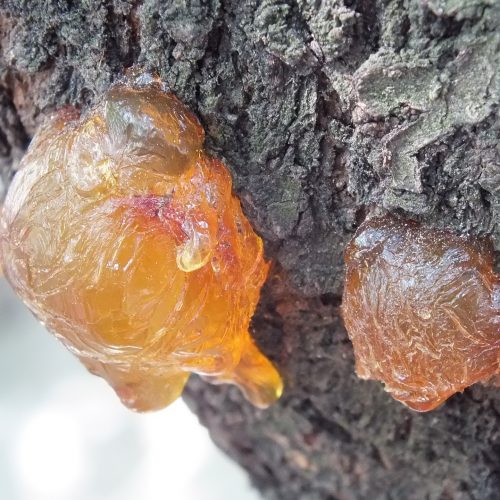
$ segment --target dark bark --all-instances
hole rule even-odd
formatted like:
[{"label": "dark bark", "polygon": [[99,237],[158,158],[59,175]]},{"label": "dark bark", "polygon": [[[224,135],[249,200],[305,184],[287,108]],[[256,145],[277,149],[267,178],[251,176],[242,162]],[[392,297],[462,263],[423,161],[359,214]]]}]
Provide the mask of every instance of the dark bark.
[{"label": "dark bark", "polygon": [[208,148],[231,168],[236,188],[246,212],[266,242],[267,254],[276,263],[254,320],[255,337],[285,375],[286,391],[282,401],[266,412],[253,409],[234,388],[208,386],[193,377],[185,398],[210,430],[215,441],[248,470],[257,486],[271,499],[494,499],[500,496],[500,390],[478,385],[450,399],[441,409],[428,414],[416,414],[391,399],[377,383],[359,381],[354,374],[352,349],[339,316],[343,274],[342,250],[358,224],[369,211],[391,210],[434,226],[490,237],[500,250],[500,117],[500,4],[495,0],[322,0],[255,1],[247,0],[137,1],[3,0],[0,4],[0,172],[5,188],[38,121],[49,111],[68,103],[86,108],[129,66],[136,64],[156,71],[197,114],[206,128]]}]

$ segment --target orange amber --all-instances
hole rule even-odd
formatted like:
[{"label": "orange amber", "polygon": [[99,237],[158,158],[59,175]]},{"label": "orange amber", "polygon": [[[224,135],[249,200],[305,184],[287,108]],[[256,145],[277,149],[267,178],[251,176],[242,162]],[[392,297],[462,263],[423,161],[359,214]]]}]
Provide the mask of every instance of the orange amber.
[{"label": "orange amber", "polygon": [[263,259],[263,244],[243,214],[238,200],[232,195],[230,175],[224,166],[203,151],[204,132],[197,120],[173,94],[164,91],[159,82],[151,81],[143,84],[121,84],[112,88],[98,105],[80,120],[72,111],[61,111],[37,132],[9,190],[2,215],[0,247],[4,271],[12,286],[41,321],[74,353],[91,372],[107,380],[126,406],[141,411],[163,408],[179,396],[191,372],[205,376],[212,382],[237,384],[252,403],[264,408],[281,396],[282,384],[276,369],[254,344],[247,330],[269,267]]},{"label": "orange amber", "polygon": [[361,378],[380,380],[391,395],[411,408],[420,411],[433,410],[452,395],[479,381],[485,381],[500,372],[500,277],[494,273],[492,251],[485,242],[464,238],[450,232],[431,229],[413,222],[404,222],[391,217],[370,219],[361,226],[347,248],[345,256],[347,269],[343,303],[343,313],[347,329],[354,347],[357,373]]}]

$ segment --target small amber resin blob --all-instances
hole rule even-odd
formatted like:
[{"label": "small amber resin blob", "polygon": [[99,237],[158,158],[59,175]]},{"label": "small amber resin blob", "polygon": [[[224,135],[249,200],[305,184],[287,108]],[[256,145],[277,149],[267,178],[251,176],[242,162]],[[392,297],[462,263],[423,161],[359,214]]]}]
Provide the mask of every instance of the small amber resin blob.
[{"label": "small amber resin blob", "polygon": [[500,372],[500,277],[494,273],[491,249],[487,243],[461,237],[450,232],[431,229],[413,222],[404,222],[388,216],[369,220],[361,226],[347,248],[345,258],[347,267],[343,304],[343,313],[347,329],[354,347],[357,374],[362,378],[380,380],[393,397],[415,410],[426,411],[434,409],[452,395],[479,381],[486,381]]},{"label": "small amber resin blob", "polygon": [[141,411],[163,408],[180,395],[191,371],[217,383],[235,383],[252,403],[265,408],[279,397],[283,388],[278,372],[252,341],[248,329],[268,268],[263,257],[263,243],[253,230],[232,193],[231,179],[226,167],[203,151],[204,132],[197,120],[173,94],[164,91],[159,81],[115,85],[95,108],[80,120],[73,110],[60,111],[37,132],[7,195],[1,220],[0,251],[4,273],[14,288],[39,319],[95,374],[107,380],[126,406]]}]

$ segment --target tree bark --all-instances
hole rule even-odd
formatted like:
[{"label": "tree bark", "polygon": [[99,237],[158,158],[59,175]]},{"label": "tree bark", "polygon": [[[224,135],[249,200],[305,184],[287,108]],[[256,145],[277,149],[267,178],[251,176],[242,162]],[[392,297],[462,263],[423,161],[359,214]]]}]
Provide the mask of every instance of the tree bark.
[{"label": "tree bark", "polygon": [[256,486],[270,499],[497,499],[500,494],[500,390],[480,384],[450,399],[441,409],[424,415],[412,412],[390,398],[378,383],[358,380],[354,372],[353,353],[339,314],[343,276],[343,248],[367,213],[389,210],[429,225],[492,238],[496,250],[500,250],[500,3],[495,0],[261,0],[101,0],[0,0],[0,198],[7,186],[37,124],[47,112],[67,104],[88,107],[132,64],[155,71],[200,118],[207,132],[207,147],[231,168],[235,189],[249,218],[266,242],[267,257],[275,263],[253,322],[254,337],[282,372],[287,388],[281,401],[266,412],[249,406],[235,388],[209,386],[193,376],[184,398],[208,428],[215,442],[248,470]]}]

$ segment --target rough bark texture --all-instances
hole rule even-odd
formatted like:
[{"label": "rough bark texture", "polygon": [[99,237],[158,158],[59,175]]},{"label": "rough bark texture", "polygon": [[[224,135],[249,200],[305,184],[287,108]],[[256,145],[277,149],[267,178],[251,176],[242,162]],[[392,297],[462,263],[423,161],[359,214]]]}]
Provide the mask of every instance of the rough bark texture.
[{"label": "rough bark texture", "polygon": [[425,415],[412,412],[390,398],[377,383],[359,381],[354,374],[353,355],[339,313],[343,274],[343,249],[357,225],[371,211],[391,210],[439,227],[491,237],[500,250],[500,3],[496,0],[263,0],[139,0],[4,0],[0,2],[0,171],[5,189],[38,121],[49,111],[68,103],[86,108],[132,63],[155,70],[197,114],[205,127],[209,149],[228,164],[246,212],[266,242],[267,253],[275,264],[253,324],[256,338],[281,369],[287,390],[281,402],[268,411],[253,410],[233,387],[211,387],[193,378],[185,397],[218,444],[248,470],[258,488],[272,499],[497,499],[500,494],[500,390],[479,385],[451,399],[441,409]]}]

